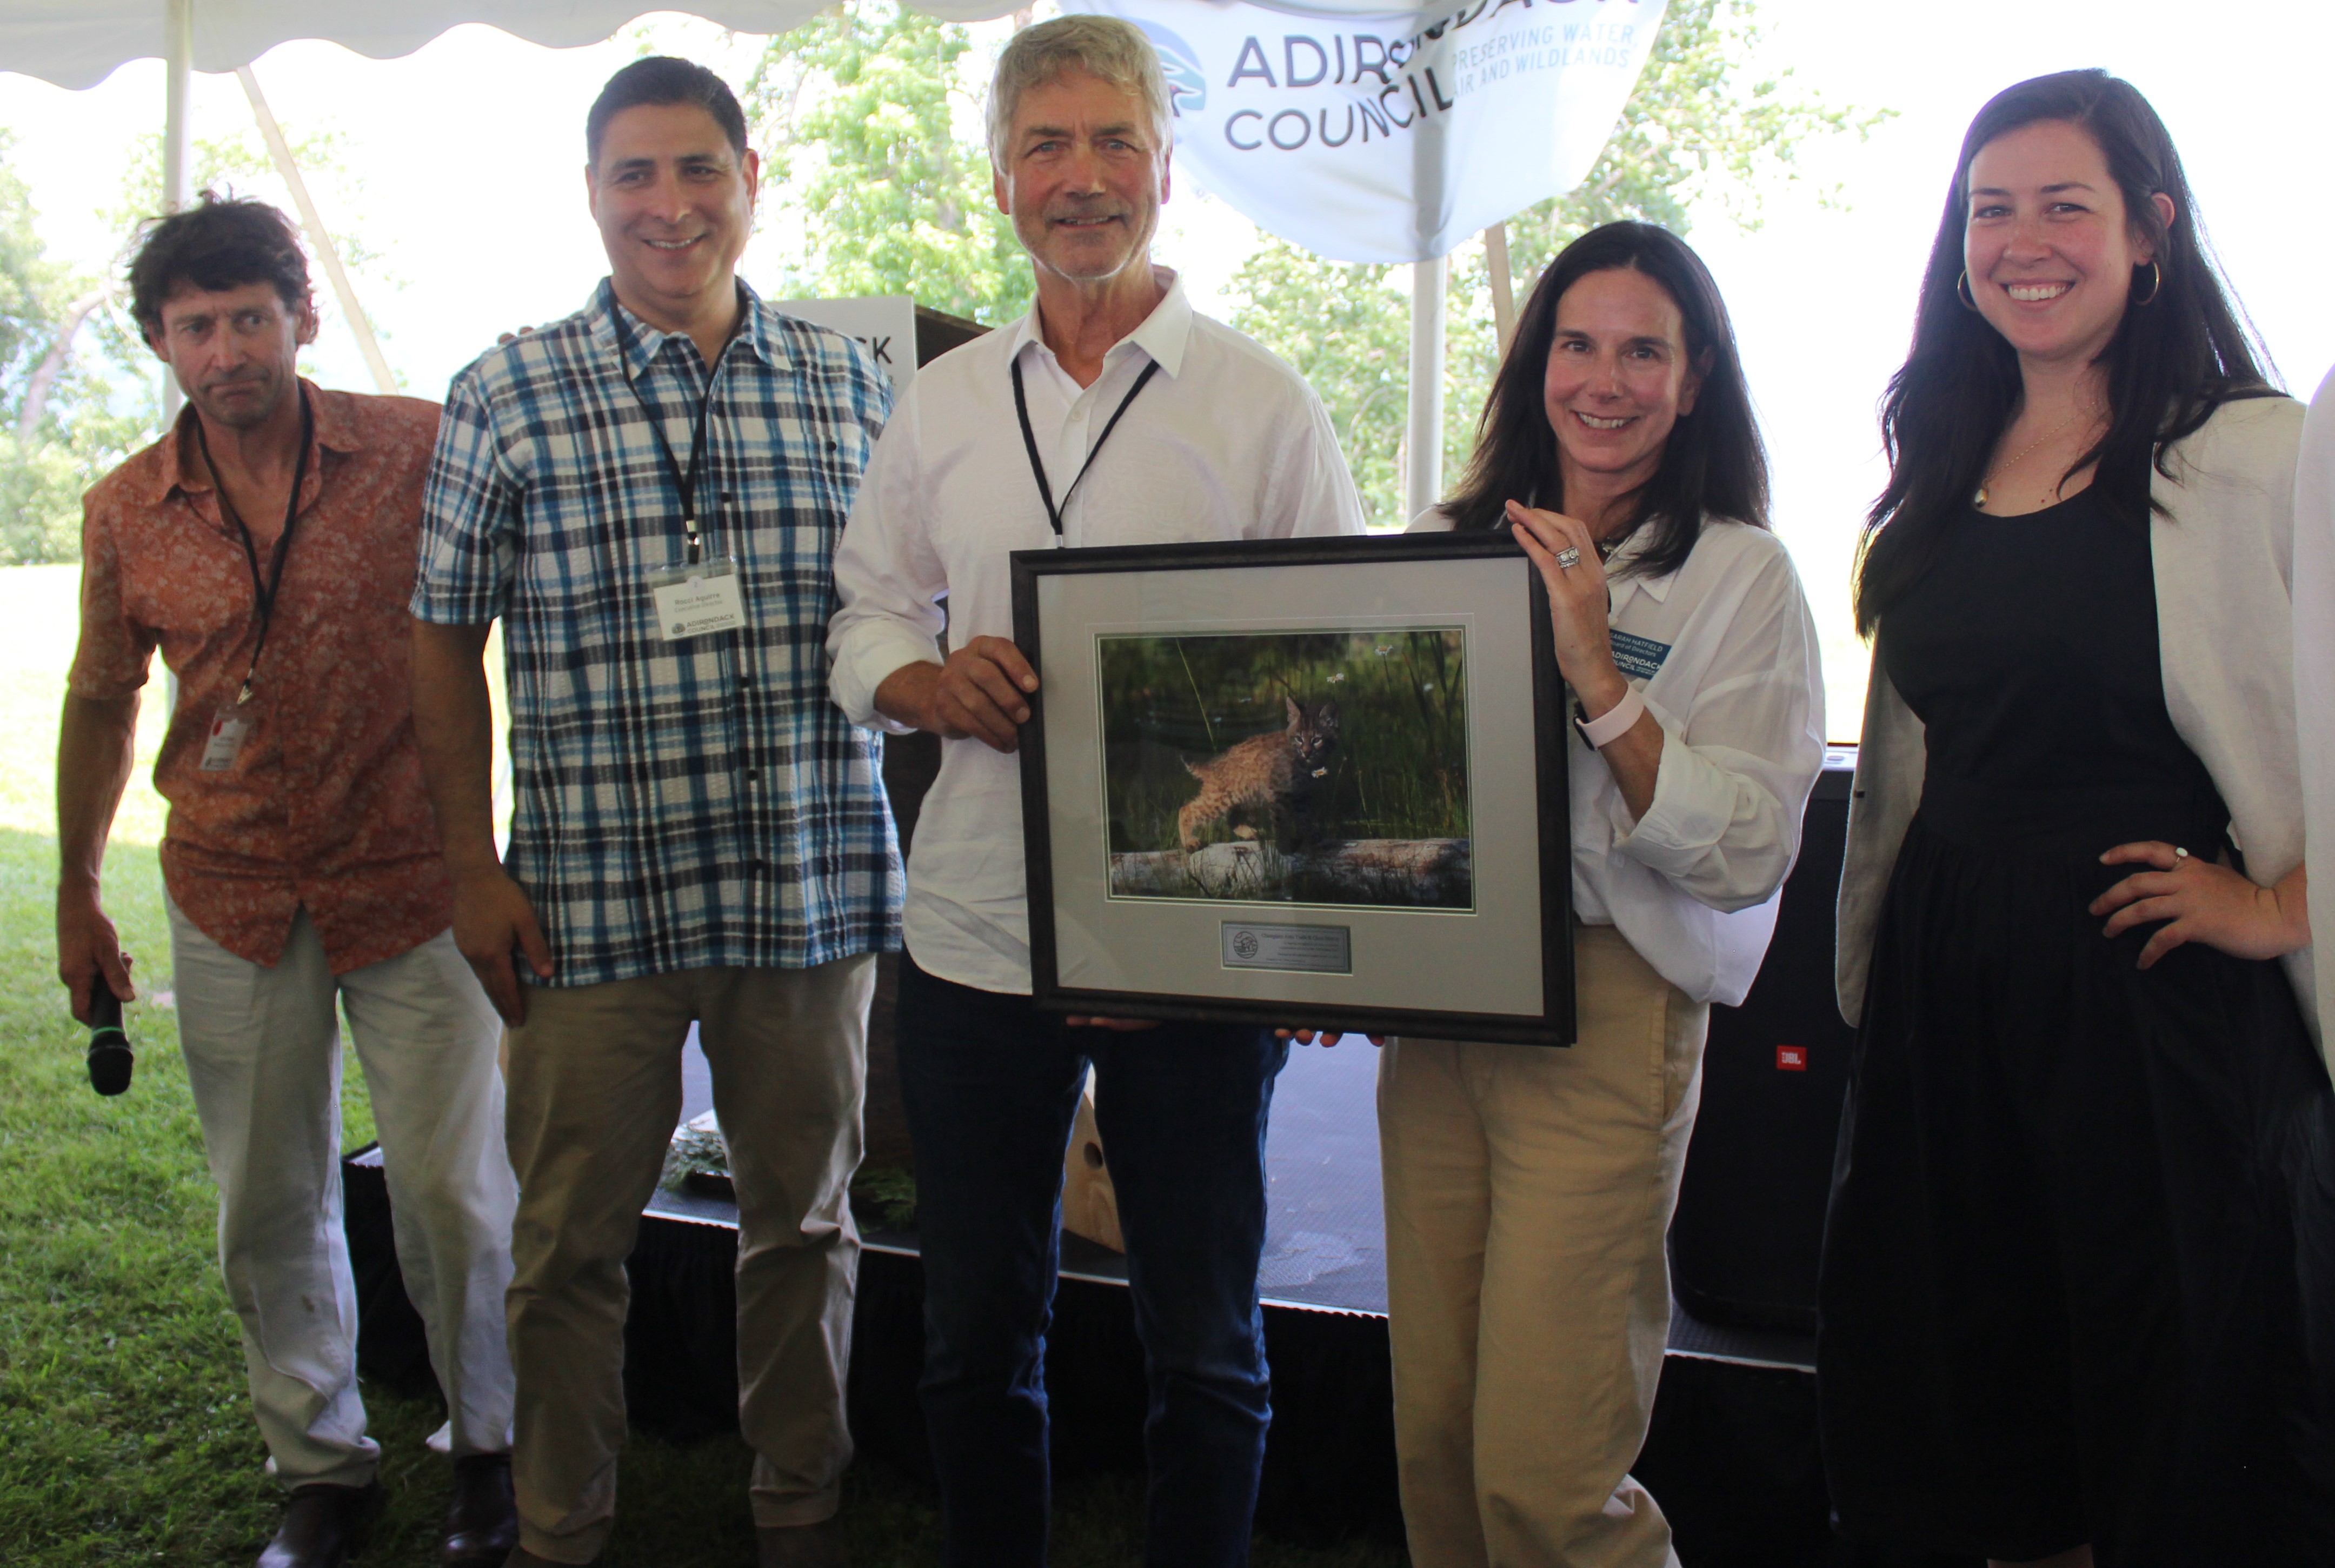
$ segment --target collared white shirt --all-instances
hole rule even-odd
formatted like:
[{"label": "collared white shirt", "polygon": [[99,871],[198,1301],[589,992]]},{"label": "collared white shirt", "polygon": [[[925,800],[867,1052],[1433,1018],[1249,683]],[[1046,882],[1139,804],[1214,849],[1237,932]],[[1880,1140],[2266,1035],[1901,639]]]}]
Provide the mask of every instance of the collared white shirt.
[{"label": "collared white shirt", "polygon": [[[1012,634],[1009,552],[1055,544],[1016,419],[1011,367],[1021,363],[1030,421],[1063,523],[1062,544],[1074,547],[1356,534],[1363,529],[1358,495],[1321,402],[1290,367],[1248,338],[1193,311],[1177,280],[1151,315],[1107,354],[1096,383],[1081,390],[1042,341],[1036,312],[924,366],[896,406],[867,471],[833,567],[841,607],[828,632],[831,695],[853,722],[901,731],[874,710],[881,681],[910,663],[935,661],[945,596],[951,643]],[[981,990],[1025,994],[1031,990],[1019,759],[964,739],[945,741],[942,770],[921,808],[910,854],[903,932],[913,957],[929,973]],[[1158,365],[1065,503],[1065,494],[1147,363]]]},{"label": "collared white shirt", "polygon": [[[1574,912],[1584,924],[1614,925],[1655,971],[1694,1000],[1739,1004],[1753,983],[1773,932],[1781,886],[1797,856],[1805,804],[1822,767],[1825,747],[1822,680],[1816,629],[1787,549],[1772,532],[1733,522],[1707,519],[1689,560],[1673,574],[1652,577],[1630,569],[1649,537],[1643,530],[1623,543],[1608,563],[1615,663],[1666,733],[1653,799],[1643,819],[1633,819],[1609,767],[1574,726],[1568,725]],[[1449,528],[1439,510],[1414,520],[1413,532]]]}]

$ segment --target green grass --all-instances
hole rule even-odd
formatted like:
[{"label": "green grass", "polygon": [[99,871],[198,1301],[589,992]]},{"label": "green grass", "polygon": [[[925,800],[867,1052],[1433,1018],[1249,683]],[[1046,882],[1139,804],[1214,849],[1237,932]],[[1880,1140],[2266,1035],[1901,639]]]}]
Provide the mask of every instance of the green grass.
[{"label": "green grass", "polygon": [[[213,1263],[215,1204],[169,1005],[169,948],[155,851],[163,813],[146,779],[160,731],[160,681],[140,725],[141,761],[106,863],[105,900],[137,962],[140,997],[126,1017],[139,1050],[135,1085],[125,1097],[101,1100],[85,1085],[82,1043],[54,978],[52,918],[56,857],[51,786],[57,708],[73,639],[73,567],[0,569],[0,622],[13,630],[0,654],[0,1560],[13,1568],[73,1568],[135,1563],[182,1568],[247,1568],[274,1528],[281,1503],[247,1404],[238,1336]],[[635,1436],[624,1455],[619,1524],[603,1563],[613,1568],[741,1568],[753,1560],[746,1487],[751,1455],[734,1437],[683,1447]],[[443,1418],[439,1405],[366,1388],[373,1433],[383,1447],[390,1505],[360,1565],[431,1563],[447,1468],[423,1444]],[[938,1558],[936,1499],[925,1486],[863,1461],[848,1478],[846,1515],[857,1568],[930,1563]],[[1133,1563],[1139,1553],[1140,1481],[1105,1476],[1074,1484],[1058,1498],[1054,1563],[1061,1568]],[[1401,1553],[1365,1544],[1317,1553],[1260,1540],[1259,1568],[1393,1568]],[[344,1137],[351,1147],[373,1137],[363,1083],[352,1055],[344,1063]]]}]

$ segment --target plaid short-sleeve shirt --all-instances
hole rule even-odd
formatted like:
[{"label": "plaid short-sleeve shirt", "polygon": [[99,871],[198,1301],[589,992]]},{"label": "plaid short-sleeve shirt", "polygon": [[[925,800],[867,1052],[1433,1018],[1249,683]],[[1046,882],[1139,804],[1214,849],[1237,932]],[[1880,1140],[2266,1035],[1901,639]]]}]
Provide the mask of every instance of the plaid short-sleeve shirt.
[{"label": "plaid short-sleeve shirt", "polygon": [[655,613],[654,578],[686,562],[680,489],[650,421],[683,468],[710,373],[693,342],[625,314],[606,281],[583,312],[484,355],[453,382],[427,484],[414,616],[436,624],[503,622],[517,803],[507,866],[533,903],[557,962],[553,984],[579,985],[711,966],[804,967],[898,945],[901,862],[879,777],[880,740],[849,723],[827,697],[823,633],[836,605],[830,562],[867,457],[890,410],[889,382],[852,341],[769,309],[741,282],[745,317],[713,368],[696,507],[706,561],[734,560],[745,605],[744,628],[667,642]]}]

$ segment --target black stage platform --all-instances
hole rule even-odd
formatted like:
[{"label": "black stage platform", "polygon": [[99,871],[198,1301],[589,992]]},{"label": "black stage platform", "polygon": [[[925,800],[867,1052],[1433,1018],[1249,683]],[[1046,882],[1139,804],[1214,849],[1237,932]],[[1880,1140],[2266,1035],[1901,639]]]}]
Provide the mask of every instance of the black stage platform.
[{"label": "black stage platform", "polygon": [[[1269,1307],[1385,1317],[1387,1289],[1374,1099],[1378,1051],[1365,1042],[1330,1048],[1294,1046],[1276,1087],[1267,1140],[1268,1200],[1267,1238],[1259,1273],[1259,1294]],[[1737,1364],[1813,1372],[1813,1334],[1703,1322],[1675,1302],[1670,1353]],[[1063,1235],[1063,1278],[1124,1287],[1127,1276],[1123,1256],[1076,1235]],[[735,1228],[734,1205],[691,1194],[660,1191],[647,1212],[677,1221]],[[712,1094],[704,1060],[693,1042],[684,1052],[684,1121],[712,1108]],[[870,1228],[862,1236],[870,1252],[912,1258],[917,1253],[915,1234]]]},{"label": "black stage platform", "polygon": [[[1324,1544],[1355,1535],[1399,1543],[1385,1316],[1386,1287],[1373,1100],[1376,1049],[1295,1047],[1277,1088],[1268,1141],[1269,1233],[1261,1273],[1276,1408],[1259,1517],[1260,1527],[1296,1542]],[[1642,1479],[1675,1471],[1657,1493],[1673,1515],[1688,1568],[1723,1563],[1829,1563],[1823,1491],[1812,1464],[1812,1341],[1803,1335],[1704,1324],[1680,1310]],[[690,1193],[660,1191],[648,1210],[635,1255],[626,1381],[634,1421],[644,1428],[681,1441],[734,1428],[734,1205]],[[1120,1255],[1068,1234],[1047,1370],[1060,1470],[1139,1469],[1143,1381]],[[921,1282],[913,1232],[866,1230],[852,1376],[852,1420],[861,1448],[916,1475],[930,1473],[914,1389],[922,1350]],[[420,1392],[431,1385],[416,1321],[396,1277],[377,1149],[348,1160],[349,1228],[364,1303],[361,1355],[368,1374]],[[1700,1475],[1707,1430],[1744,1425],[1726,1476]],[[1737,1543],[1689,1554],[1696,1509],[1677,1503],[1709,1490],[1715,1530]],[[684,1120],[711,1107],[703,1059],[688,1050]]]},{"label": "black stage platform", "polygon": [[[1813,1370],[1816,1253],[1851,1039],[1831,1006],[1832,897],[1840,862],[1853,752],[1835,752],[1808,809],[1802,858],[1787,886],[1776,939],[1754,992],[1740,1009],[1714,1009],[1700,1118],[1671,1240],[1676,1296],[1669,1350],[1648,1441],[1633,1470],[1665,1507],[1684,1568],[1966,1568],[1961,1562],[1875,1555],[1834,1539],[1817,1445]],[[1374,1047],[1295,1047],[1276,1089],[1268,1139],[1269,1220],[1261,1274],[1275,1408],[1259,1507],[1259,1528],[1305,1544],[1363,1535],[1400,1543],[1374,1101]],[[635,1425],[681,1440],[735,1428],[734,1206],[693,1194],[660,1192],[647,1211],[632,1260],[625,1386]],[[1140,1469],[1144,1386],[1121,1257],[1068,1235],[1046,1366],[1058,1470]],[[922,1282],[914,1234],[867,1227],[866,1218],[851,1376],[851,1417],[859,1447],[916,1475],[930,1474],[915,1389],[922,1355]],[[432,1388],[418,1321],[398,1279],[378,1154],[363,1150],[347,1161],[348,1226],[362,1301],[361,1360],[367,1375],[416,1392]],[[870,1044],[869,1161],[904,1164],[908,1154],[889,1057],[889,997],[879,992]],[[711,1108],[706,1065],[693,1046],[684,1055],[684,1121]],[[910,831],[915,791],[894,787]]]},{"label": "black stage platform", "polygon": [[[1276,1091],[1268,1144],[1271,1206],[1262,1276],[1276,1412],[1259,1514],[1260,1529],[1318,1545],[1357,1535],[1399,1542],[1385,1321],[1386,1289],[1372,1093],[1378,1052],[1369,1044],[1294,1048]],[[1678,1308],[1652,1436],[1636,1470],[1672,1516],[1685,1568],[1808,1568],[1850,1563],[1832,1541],[1815,1446],[1811,1337],[1701,1321]],[[634,1286],[626,1383],[635,1425],[682,1441],[734,1428],[734,1206],[717,1199],[661,1190],[650,1207],[631,1266]],[[1138,1469],[1143,1386],[1120,1256],[1069,1235],[1047,1369],[1061,1470]],[[852,1377],[852,1418],[861,1448],[914,1474],[929,1474],[914,1386],[921,1357],[921,1282],[913,1232],[866,1231]],[[431,1386],[418,1328],[395,1273],[377,1150],[347,1162],[349,1224],[364,1304],[361,1352],[368,1374],[417,1391]],[[711,1106],[702,1057],[687,1054],[685,1118]]]}]

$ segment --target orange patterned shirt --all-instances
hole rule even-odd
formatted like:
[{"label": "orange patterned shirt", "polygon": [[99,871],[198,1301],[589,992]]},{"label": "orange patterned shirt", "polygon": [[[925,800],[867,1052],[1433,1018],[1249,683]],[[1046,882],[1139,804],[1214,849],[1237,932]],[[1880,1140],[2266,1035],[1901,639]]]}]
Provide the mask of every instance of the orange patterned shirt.
[{"label": "orange patterned shirt", "polygon": [[[451,894],[412,723],[409,597],[415,575],[422,487],[437,431],[439,408],[425,401],[324,392],[306,383],[315,429],[293,536],[251,701],[242,711],[252,725],[225,770],[201,769],[213,718],[234,705],[259,634],[251,573],[238,533],[223,518],[186,409],[171,431],[102,480],[85,498],[81,639],[67,684],[75,696],[118,701],[144,686],[156,647],[181,684],[153,778],[170,808],[160,857],[169,895],[199,928],[231,953],[264,966],[277,963],[298,908],[306,907],[335,974],[396,957],[451,925]],[[265,576],[281,518],[248,518]]]}]

